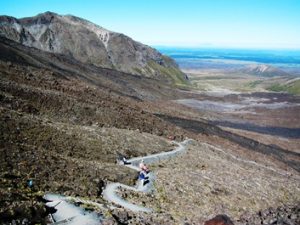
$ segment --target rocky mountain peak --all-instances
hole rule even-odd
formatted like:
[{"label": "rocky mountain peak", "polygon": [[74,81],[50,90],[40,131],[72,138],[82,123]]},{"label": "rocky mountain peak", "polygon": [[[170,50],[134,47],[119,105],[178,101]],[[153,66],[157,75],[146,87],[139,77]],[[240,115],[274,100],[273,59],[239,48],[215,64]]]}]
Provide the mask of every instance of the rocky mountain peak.
[{"label": "rocky mountain peak", "polygon": [[27,46],[37,48],[41,50],[70,56],[82,62],[95,65],[96,66],[114,69],[124,72],[170,81],[174,83],[182,83],[186,82],[186,76],[179,69],[176,63],[170,58],[163,55],[154,49],[141,43],[135,41],[126,35],[110,31],[102,27],[84,19],[71,15],[61,15],[51,12],[46,12],[33,17],[18,19],[12,17],[0,16],[0,35]]}]

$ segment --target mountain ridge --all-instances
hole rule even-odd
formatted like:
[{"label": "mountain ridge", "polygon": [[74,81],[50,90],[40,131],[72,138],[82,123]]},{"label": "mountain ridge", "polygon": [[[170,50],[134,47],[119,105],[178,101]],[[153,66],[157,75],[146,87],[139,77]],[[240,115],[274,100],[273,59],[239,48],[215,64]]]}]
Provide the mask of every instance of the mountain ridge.
[{"label": "mountain ridge", "polygon": [[251,64],[246,66],[241,70],[241,71],[247,74],[259,76],[271,77],[276,76],[280,76],[284,75],[286,76],[291,75],[286,72],[276,67],[270,65],[264,64]]},{"label": "mountain ridge", "polygon": [[71,15],[61,15],[51,12],[45,12],[36,16],[17,19],[9,16],[0,16],[0,35],[27,46],[37,48],[41,50],[71,56],[84,63],[92,64],[96,66],[113,69],[124,72],[164,80],[173,83],[186,83],[187,79],[186,75],[181,71],[173,59],[163,55],[155,49],[138,42],[123,34],[110,31],[87,20]]}]

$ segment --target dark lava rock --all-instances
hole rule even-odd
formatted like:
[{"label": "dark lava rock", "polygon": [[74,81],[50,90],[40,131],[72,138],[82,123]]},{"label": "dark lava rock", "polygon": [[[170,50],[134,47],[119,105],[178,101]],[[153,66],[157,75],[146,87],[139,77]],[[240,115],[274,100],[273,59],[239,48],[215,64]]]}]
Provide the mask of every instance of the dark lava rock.
[{"label": "dark lava rock", "polygon": [[10,205],[7,209],[7,210],[0,212],[0,224],[35,224],[40,223],[44,224],[47,213],[45,205],[43,203],[37,202],[23,201],[25,202],[19,203],[15,202]]},{"label": "dark lava rock", "polygon": [[128,224],[128,221],[132,219],[132,215],[129,215],[131,214],[127,211],[123,210],[114,210],[112,213],[113,218],[120,224]]}]

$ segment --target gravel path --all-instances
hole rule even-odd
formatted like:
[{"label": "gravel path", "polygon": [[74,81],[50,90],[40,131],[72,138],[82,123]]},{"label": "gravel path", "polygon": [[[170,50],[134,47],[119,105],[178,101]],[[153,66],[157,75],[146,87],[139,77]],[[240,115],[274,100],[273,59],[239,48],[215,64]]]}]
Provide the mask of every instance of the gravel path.
[{"label": "gravel path", "polygon": [[[55,224],[70,224],[74,225],[76,224],[85,225],[99,224],[99,220],[103,219],[98,217],[100,216],[93,213],[89,213],[71,203],[70,204],[70,200],[94,205],[100,208],[104,206],[100,204],[92,201],[69,197],[48,193],[43,197],[49,201],[46,205],[50,207],[54,207],[57,211],[51,215],[54,223]],[[114,203],[132,211],[137,212],[151,212],[152,210],[148,208],[141,206],[136,205],[126,201],[117,195],[117,190],[120,188],[125,188],[132,191],[149,192],[154,189],[153,183],[155,179],[155,176],[153,172],[148,173],[149,183],[144,186],[140,180],[138,180],[136,186],[132,187],[119,183],[111,183],[107,185],[103,192],[103,197],[110,202]],[[132,164],[126,166],[139,172],[139,164],[143,158],[145,164],[150,164],[154,163],[174,157],[184,152],[188,143],[191,140],[186,140],[180,143],[173,142],[179,146],[173,150],[168,152],[164,152],[143,157],[138,157],[127,160]]]},{"label": "gravel path", "polygon": [[[116,192],[120,187],[125,188],[129,190],[145,192],[149,192],[154,189],[153,182],[155,179],[153,172],[148,173],[150,183],[144,185],[139,181],[137,182],[136,187],[133,187],[118,183],[111,183],[107,185],[103,192],[103,197],[108,201],[114,203],[132,211],[137,212],[151,212],[152,210],[148,208],[130,203],[118,196]],[[162,160],[166,160],[173,157],[177,156],[185,151],[187,144],[192,140],[186,140],[180,143],[175,142],[178,146],[173,150],[168,152],[164,152],[151,155],[142,157],[137,157],[127,160],[132,164],[126,166],[139,172],[139,164],[143,158],[145,164],[149,164],[156,163]]]},{"label": "gravel path", "polygon": [[49,201],[51,201],[45,204],[50,207],[54,207],[57,211],[51,215],[53,224],[58,224],[87,225],[97,225],[102,218],[100,218],[97,214],[92,212],[88,212],[83,209],[79,207],[77,207],[72,203],[70,203],[70,200],[74,201],[78,201],[83,203],[94,204],[92,205],[99,204],[96,206],[102,206],[98,203],[92,202],[93,201],[84,200],[77,198],[67,197],[60,195],[54,194],[49,194],[51,193],[44,195],[44,198]]}]

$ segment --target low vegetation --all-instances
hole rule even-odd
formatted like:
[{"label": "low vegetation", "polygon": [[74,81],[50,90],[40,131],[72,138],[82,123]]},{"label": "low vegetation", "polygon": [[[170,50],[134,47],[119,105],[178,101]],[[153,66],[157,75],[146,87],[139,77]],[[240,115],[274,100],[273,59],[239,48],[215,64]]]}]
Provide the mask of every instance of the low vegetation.
[{"label": "low vegetation", "polygon": [[173,83],[174,84],[178,86],[185,86],[189,85],[189,81],[186,78],[185,74],[178,69],[173,67],[164,67],[152,61],[150,61],[147,66],[150,70],[159,71],[160,71],[160,74],[164,75],[166,78],[167,79],[172,81]]},{"label": "low vegetation", "polygon": [[267,88],[267,90],[277,92],[286,92],[291,94],[300,95],[300,80],[297,80],[289,84],[281,84],[277,83],[272,85]]}]

